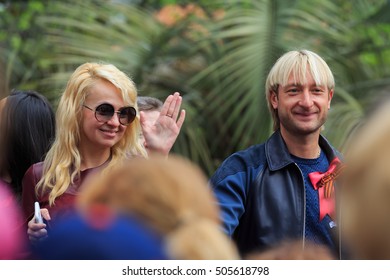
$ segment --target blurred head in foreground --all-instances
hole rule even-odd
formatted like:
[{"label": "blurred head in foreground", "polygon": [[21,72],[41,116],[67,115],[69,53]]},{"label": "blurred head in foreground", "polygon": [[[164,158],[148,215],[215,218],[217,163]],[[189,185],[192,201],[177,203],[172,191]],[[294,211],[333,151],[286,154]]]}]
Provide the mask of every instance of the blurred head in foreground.
[{"label": "blurred head in foreground", "polygon": [[115,214],[108,208],[102,205],[96,205],[81,215],[77,213],[67,216],[53,224],[49,235],[46,239],[39,243],[35,250],[35,258],[49,260],[142,260],[167,259],[167,258],[161,238],[152,230],[141,222],[130,217],[122,217]]},{"label": "blurred head in foreground", "polygon": [[347,168],[340,182],[342,196],[341,199],[341,219],[340,223],[344,242],[348,247],[351,252],[353,258],[360,259],[390,259],[390,180],[390,101],[377,109],[364,123],[354,135],[353,139],[351,139],[345,153]]},{"label": "blurred head in foreground", "polygon": [[336,259],[332,253],[329,248],[324,245],[316,244],[306,241],[304,248],[302,244],[302,240],[294,240],[290,241],[285,241],[278,245],[263,251],[254,252],[243,257],[248,260],[332,260]]},{"label": "blurred head in foreground", "polygon": [[108,205],[123,215],[136,217],[165,237],[167,249],[170,258],[175,259],[239,259],[238,254],[235,247],[231,241],[221,230],[221,225],[218,208],[208,184],[207,178],[200,168],[186,159],[171,155],[168,159],[161,158],[129,160],[124,165],[113,170],[91,184],[79,198],[79,206],[82,212],[97,203]]}]

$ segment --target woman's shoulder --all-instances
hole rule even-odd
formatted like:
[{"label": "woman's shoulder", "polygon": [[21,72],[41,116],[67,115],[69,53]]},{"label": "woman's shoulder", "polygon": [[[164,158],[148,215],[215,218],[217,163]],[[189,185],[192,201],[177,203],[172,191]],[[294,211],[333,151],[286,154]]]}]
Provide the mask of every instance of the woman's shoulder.
[{"label": "woman's shoulder", "polygon": [[43,162],[39,162],[30,166],[26,172],[24,176],[24,178],[29,178],[34,180],[35,181],[39,181],[42,176],[43,170]]}]

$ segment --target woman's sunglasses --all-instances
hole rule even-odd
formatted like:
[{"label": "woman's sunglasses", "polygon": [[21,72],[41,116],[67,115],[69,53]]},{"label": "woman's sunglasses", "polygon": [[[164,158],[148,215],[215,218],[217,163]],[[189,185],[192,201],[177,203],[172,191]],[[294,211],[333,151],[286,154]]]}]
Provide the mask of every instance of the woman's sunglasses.
[{"label": "woman's sunglasses", "polygon": [[115,111],[115,109],[111,104],[105,103],[100,105],[99,105],[94,109],[91,108],[83,104],[82,106],[94,112],[95,114],[95,118],[100,122],[106,122],[112,119],[114,113],[118,114],[120,124],[127,126],[128,125],[132,122],[133,122],[136,116],[136,112],[135,108],[130,106],[121,108],[120,109],[119,111]]}]

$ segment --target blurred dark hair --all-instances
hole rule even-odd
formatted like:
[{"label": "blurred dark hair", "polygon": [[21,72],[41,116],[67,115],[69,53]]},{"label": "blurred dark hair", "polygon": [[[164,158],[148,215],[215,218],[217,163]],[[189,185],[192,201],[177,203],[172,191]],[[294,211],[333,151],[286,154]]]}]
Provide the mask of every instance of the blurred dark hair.
[{"label": "blurred dark hair", "polygon": [[146,96],[138,96],[137,99],[137,104],[139,111],[161,111],[163,104],[164,103],[160,100],[154,97]]},{"label": "blurred dark hair", "polygon": [[0,169],[1,175],[6,172],[10,175],[12,188],[15,194],[20,198],[23,177],[28,168],[33,164],[43,160],[55,136],[55,114],[48,100],[42,95],[37,92],[33,91],[12,90],[11,94],[7,97],[1,117],[1,127],[0,150],[1,154]]}]

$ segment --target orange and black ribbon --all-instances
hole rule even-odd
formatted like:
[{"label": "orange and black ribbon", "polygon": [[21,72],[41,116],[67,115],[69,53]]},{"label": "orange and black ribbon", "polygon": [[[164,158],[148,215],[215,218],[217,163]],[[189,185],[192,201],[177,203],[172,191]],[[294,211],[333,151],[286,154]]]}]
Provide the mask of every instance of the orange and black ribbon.
[{"label": "orange and black ribbon", "polygon": [[319,172],[315,172],[309,173],[309,178],[313,185],[314,189],[318,190],[319,196],[319,201],[320,213],[319,220],[321,221],[325,216],[327,214],[333,218],[334,218],[335,205],[334,194],[334,180],[338,177],[345,166],[336,156],[331,162],[327,171],[323,173]]}]

